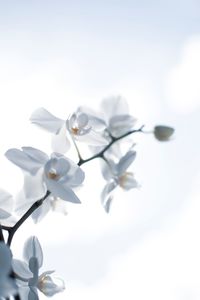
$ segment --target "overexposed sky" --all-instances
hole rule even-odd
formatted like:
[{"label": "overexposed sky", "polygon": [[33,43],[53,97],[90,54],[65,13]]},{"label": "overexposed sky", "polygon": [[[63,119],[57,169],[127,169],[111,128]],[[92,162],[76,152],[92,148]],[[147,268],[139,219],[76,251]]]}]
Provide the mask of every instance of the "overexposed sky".
[{"label": "overexposed sky", "polygon": [[10,147],[33,146],[50,153],[50,135],[29,124],[29,117],[34,109],[43,106],[59,117],[66,118],[77,106],[87,104],[97,109],[103,97],[120,94],[127,98],[131,113],[138,118],[140,124],[145,124],[150,128],[156,124],[169,124],[176,128],[175,138],[169,143],[159,143],[150,135],[136,137],[137,158],[132,168],[136,177],[141,184],[141,189],[124,193],[120,192],[116,197],[109,215],[105,214],[100,204],[100,192],[104,183],[101,176],[97,174],[98,161],[84,167],[87,182],[79,193],[83,204],[78,206],[68,205],[68,216],[51,215],[35,226],[30,220],[22,226],[13,243],[14,255],[18,256],[22,252],[23,242],[30,234],[37,234],[44,249],[45,269],[55,269],[66,281],[66,292],[53,298],[74,300],[85,299],[120,298],[141,300],[148,299],[196,300],[200,297],[199,219],[200,207],[199,203],[200,195],[199,184],[200,160],[199,124],[200,104],[199,74],[200,58],[200,5],[198,0],[182,1],[175,0],[165,1],[116,1],[46,1],[0,1],[0,97],[1,101],[0,118],[1,151],[0,160],[2,171],[0,175],[1,187],[15,194],[21,187],[22,177],[20,171],[4,158],[4,152]]}]

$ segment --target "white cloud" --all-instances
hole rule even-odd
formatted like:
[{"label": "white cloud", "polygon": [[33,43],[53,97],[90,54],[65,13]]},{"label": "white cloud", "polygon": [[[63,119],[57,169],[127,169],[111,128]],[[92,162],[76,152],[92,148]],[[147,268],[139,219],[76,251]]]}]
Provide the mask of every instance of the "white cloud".
[{"label": "white cloud", "polygon": [[183,47],[180,62],[174,66],[168,75],[166,85],[166,97],[170,104],[176,111],[184,113],[191,112],[199,107],[200,107],[200,36],[196,36],[188,40]]}]

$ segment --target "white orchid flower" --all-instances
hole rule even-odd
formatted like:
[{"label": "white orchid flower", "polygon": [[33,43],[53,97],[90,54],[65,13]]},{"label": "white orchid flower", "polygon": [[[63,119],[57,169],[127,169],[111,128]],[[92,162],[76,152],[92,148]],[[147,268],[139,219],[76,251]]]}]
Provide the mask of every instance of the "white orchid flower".
[{"label": "white orchid flower", "polygon": [[89,145],[106,145],[107,141],[99,132],[94,129],[100,125],[96,122],[93,122],[86,113],[82,112],[80,107],[66,120],[61,119],[56,117],[49,112],[43,108],[39,108],[33,112],[30,118],[31,122],[48,131],[53,134],[52,143],[52,148],[54,152],[64,153],[68,150],[70,146],[69,135],[70,133],[71,138],[78,141],[87,143]]},{"label": "white orchid flower", "polygon": [[64,291],[65,287],[64,282],[62,279],[54,277],[51,275],[55,271],[48,271],[44,272],[39,276],[39,270],[43,264],[43,254],[42,249],[37,237],[33,236],[26,241],[24,246],[23,257],[24,261],[19,260],[15,259],[13,261],[13,269],[17,278],[17,283],[19,287],[19,292],[21,300],[39,300],[38,294],[38,290],[48,297],[52,296],[59,292]]},{"label": "white orchid flower", "polygon": [[133,188],[139,187],[138,186],[138,184],[135,178],[133,173],[128,171],[127,170],[134,160],[136,156],[136,152],[134,150],[130,150],[118,161],[120,162],[116,163],[112,160],[108,160],[106,164],[103,165],[102,169],[102,173],[104,178],[107,182],[101,194],[101,197],[102,203],[107,213],[108,211],[109,213],[111,203],[113,198],[112,192],[118,187],[122,188],[122,189],[127,191]]},{"label": "white orchid flower", "polygon": [[[23,210],[23,206],[29,205],[29,206],[42,197],[46,194],[47,190],[51,191],[51,196],[67,201],[75,203],[80,203],[79,199],[74,192],[73,189],[79,186],[83,183],[85,175],[81,168],[72,161],[64,156],[57,153],[53,153],[50,158],[43,152],[37,149],[30,147],[22,147],[22,150],[16,149],[10,149],[4,154],[8,159],[23,170],[25,175],[24,178],[24,185],[23,190],[20,194],[22,201],[19,205]],[[44,201],[43,204],[44,205],[43,209],[48,209],[49,203],[48,201]]]},{"label": "white orchid flower", "polygon": [[154,132],[153,132],[156,139],[160,141],[169,141],[174,132],[174,128],[167,126],[161,125],[159,125],[154,127]]},{"label": "white orchid flower", "polygon": [[72,138],[76,140],[81,142],[85,142],[89,145],[102,146],[107,144],[107,139],[102,136],[101,132],[105,127],[104,123],[98,118],[93,118],[91,115],[84,111],[83,107],[79,107],[76,112],[71,115],[66,122],[68,131],[71,133]]},{"label": "white orchid flower", "polygon": [[0,242],[0,297],[6,298],[10,296],[15,295],[17,292],[17,287],[15,281],[9,276],[11,272],[12,268],[12,264],[11,263],[12,259],[12,255],[10,250],[8,246],[3,242]]}]

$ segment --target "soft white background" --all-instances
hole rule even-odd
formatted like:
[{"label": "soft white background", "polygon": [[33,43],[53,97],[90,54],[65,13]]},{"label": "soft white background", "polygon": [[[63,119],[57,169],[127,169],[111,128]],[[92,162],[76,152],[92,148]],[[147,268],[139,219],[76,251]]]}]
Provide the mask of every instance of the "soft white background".
[{"label": "soft white background", "polygon": [[79,193],[83,205],[68,205],[68,215],[49,214],[40,224],[34,225],[30,220],[24,224],[14,238],[13,247],[15,257],[21,256],[24,240],[31,234],[36,234],[43,246],[45,259],[44,270],[53,269],[66,280],[66,292],[53,298],[73,300],[85,299],[168,300],[195,300],[200,298],[200,192],[199,184],[200,174],[200,141],[199,137],[200,97],[200,0],[137,1],[135,0],[67,1],[56,0],[5,1],[0,0],[0,99],[1,103],[0,116],[0,179],[1,187],[15,194],[20,188],[22,183],[22,173],[4,158],[4,153],[9,147],[32,146],[50,152],[50,135],[29,124],[30,113],[35,109],[42,106],[48,109],[58,116],[65,118],[79,105],[86,104],[96,108],[105,96],[121,94],[128,99],[131,113],[150,128],[156,124],[168,124],[176,127],[176,135],[172,142],[163,144],[158,142],[150,135],[136,137],[138,155],[133,168],[137,178],[142,186],[140,190],[134,190],[128,193],[119,192],[113,204],[110,215],[106,215],[101,207],[99,196],[104,183],[97,171],[98,161],[84,166],[87,176],[84,187]]}]

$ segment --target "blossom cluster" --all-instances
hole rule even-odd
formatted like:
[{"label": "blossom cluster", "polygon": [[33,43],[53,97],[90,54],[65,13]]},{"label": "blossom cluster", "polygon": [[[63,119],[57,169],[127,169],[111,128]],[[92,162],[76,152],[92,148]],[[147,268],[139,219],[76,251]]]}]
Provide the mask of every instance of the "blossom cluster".
[{"label": "blossom cluster", "polygon": [[[144,130],[144,125],[137,128],[137,119],[130,114],[126,100],[119,96],[108,98],[102,101],[100,110],[95,111],[87,107],[80,106],[65,119],[59,118],[44,108],[39,108],[32,113],[29,121],[51,134],[51,144],[52,152],[49,156],[41,150],[28,146],[24,146],[20,149],[14,148],[7,150],[5,154],[6,158],[22,170],[24,178],[24,182],[19,194],[14,197],[6,191],[0,189],[0,298],[7,298],[13,295],[15,299],[30,300],[39,299],[38,293],[42,292],[48,297],[64,290],[65,286],[63,280],[52,276],[53,271],[38,273],[43,263],[43,252],[37,237],[32,236],[25,242],[23,255],[24,261],[13,259],[10,248],[13,236],[18,229],[30,215],[37,224],[51,209],[66,212],[65,202],[70,202],[77,204],[81,202],[76,193],[77,188],[82,186],[86,175],[81,165],[98,158],[100,162],[100,170],[105,181],[105,185],[101,192],[101,202],[105,211],[109,214],[114,193],[119,188],[127,191],[139,186],[134,174],[131,169],[136,156],[135,144],[130,138],[133,133],[150,133]],[[157,125],[150,131],[158,141],[169,141],[174,131],[172,127]],[[90,157],[84,159],[80,151],[79,142],[87,145],[91,153]],[[77,162],[70,159],[67,154],[70,147],[74,147],[78,156]],[[8,238],[6,243],[3,234],[4,230],[8,230]]]}]

